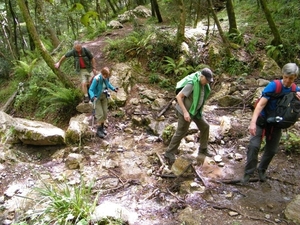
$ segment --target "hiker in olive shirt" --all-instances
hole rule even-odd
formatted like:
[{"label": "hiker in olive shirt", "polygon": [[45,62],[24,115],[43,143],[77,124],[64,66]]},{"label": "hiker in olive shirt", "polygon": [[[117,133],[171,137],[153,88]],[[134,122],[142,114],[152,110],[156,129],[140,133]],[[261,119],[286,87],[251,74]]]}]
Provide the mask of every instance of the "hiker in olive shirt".
[{"label": "hiker in olive shirt", "polygon": [[76,73],[80,74],[81,78],[81,88],[84,94],[84,102],[87,103],[89,102],[88,91],[87,87],[90,79],[91,77],[91,72],[93,72],[95,76],[96,75],[96,71],[95,67],[96,65],[95,60],[91,52],[87,49],[83,47],[82,48],[82,43],[80,41],[76,41],[75,40],[73,49],[68,52],[64,55],[61,58],[55,65],[56,68],[59,68],[61,64],[66,58],[70,57],[74,57],[74,65],[76,72]]},{"label": "hiker in olive shirt", "polygon": [[189,75],[177,83],[176,89],[181,88],[183,89],[178,93],[176,97],[177,101],[176,107],[178,119],[178,124],[177,129],[171,140],[171,141],[164,155],[169,164],[173,164],[175,160],[175,155],[178,154],[178,148],[182,139],[186,136],[191,122],[194,121],[200,131],[200,146],[197,154],[203,154],[207,156],[213,156],[207,150],[209,134],[209,125],[205,119],[202,114],[203,107],[211,91],[209,83],[213,81],[213,74],[211,70],[205,67],[204,69],[195,73]]}]

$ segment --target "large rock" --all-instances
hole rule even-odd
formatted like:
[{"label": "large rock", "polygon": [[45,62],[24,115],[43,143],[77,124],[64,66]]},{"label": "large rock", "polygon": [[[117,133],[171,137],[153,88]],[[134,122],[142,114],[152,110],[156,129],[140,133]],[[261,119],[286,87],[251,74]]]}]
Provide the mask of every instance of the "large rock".
[{"label": "large rock", "polygon": [[21,142],[25,144],[32,145],[60,145],[64,144],[65,131],[48,123],[43,122],[39,121],[32,121],[27,119],[19,118],[14,118],[5,113],[0,110],[0,134],[2,143],[19,143]]},{"label": "large rock", "polygon": [[96,206],[95,210],[91,216],[92,221],[95,222],[99,221],[104,218],[111,217],[116,219],[120,219],[127,222],[130,225],[136,224],[136,223],[138,220],[138,216],[136,212],[131,211],[124,207],[119,204],[117,204],[113,202],[106,201],[100,204],[101,205]]},{"label": "large rock", "polygon": [[[89,126],[90,121],[88,120],[93,119],[84,114],[80,114],[70,119],[69,126],[66,132],[65,138],[65,142],[68,144],[81,144],[86,139],[88,139],[92,137],[93,135],[93,131],[90,129],[93,128]],[[96,121],[94,121],[94,124],[96,124]]]},{"label": "large rock", "polygon": [[300,195],[297,195],[295,199],[288,204],[286,208],[284,213],[286,218],[294,222],[296,223],[294,224],[300,224],[299,207],[300,209]]}]

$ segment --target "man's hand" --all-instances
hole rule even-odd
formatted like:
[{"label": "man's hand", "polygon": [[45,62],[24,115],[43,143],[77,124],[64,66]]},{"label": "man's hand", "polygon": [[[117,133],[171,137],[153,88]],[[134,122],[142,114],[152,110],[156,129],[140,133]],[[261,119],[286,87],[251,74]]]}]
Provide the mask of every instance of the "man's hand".
[{"label": "man's hand", "polygon": [[54,65],[56,69],[57,67],[57,70],[60,66],[60,63],[59,62],[55,64]]},{"label": "man's hand", "polygon": [[184,119],[188,122],[192,121],[191,120],[191,118],[189,112],[184,112]]},{"label": "man's hand", "polygon": [[250,134],[254,136],[255,136],[256,132],[256,122],[251,121],[250,123],[249,130]]}]

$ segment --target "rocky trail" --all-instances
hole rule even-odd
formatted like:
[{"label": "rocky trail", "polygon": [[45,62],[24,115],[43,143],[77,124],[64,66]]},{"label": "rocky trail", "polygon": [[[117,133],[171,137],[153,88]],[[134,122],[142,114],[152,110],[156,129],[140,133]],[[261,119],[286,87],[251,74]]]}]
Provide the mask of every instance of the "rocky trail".
[{"label": "rocky trail", "polygon": [[[158,111],[153,111],[146,103],[138,106],[127,104],[121,109],[126,114],[119,118],[115,109],[110,109],[107,127],[108,135],[103,139],[92,137],[90,142],[80,146],[39,147],[22,145],[14,146],[9,155],[0,155],[0,221],[5,225],[19,217],[15,205],[22,209],[25,203],[18,196],[26,194],[42,180],[51,181],[61,181],[66,179],[69,184],[78,185],[83,178],[86,183],[94,181],[93,191],[99,194],[98,204],[110,209],[116,207],[124,207],[124,213],[127,217],[128,224],[139,225],[180,225],[184,224],[211,225],[240,225],[285,224],[295,225],[300,223],[288,221],[285,217],[286,208],[300,192],[300,165],[298,161],[298,155],[288,154],[284,150],[280,150],[270,165],[267,182],[262,183],[254,176],[248,185],[242,185],[239,181],[243,175],[248,137],[247,129],[252,111],[247,109],[238,117],[238,121],[226,136],[219,139],[211,140],[210,147],[218,157],[212,158],[197,155],[195,144],[197,133],[190,133],[183,142],[184,147],[179,156],[184,165],[186,157],[190,163],[179,176],[174,175],[161,157],[167,147],[159,136],[154,135],[144,127],[132,125],[133,116],[157,115]],[[98,71],[104,65],[114,68],[114,63],[105,57],[101,51],[105,46],[105,37],[121,38],[133,29],[128,26],[98,38],[85,44],[93,53],[96,58]],[[205,110],[205,115],[213,130],[219,126],[222,116],[234,116],[232,110],[228,109],[218,110],[216,106],[211,103]],[[82,158],[79,168],[71,169],[66,166],[66,157],[72,153],[80,154]],[[176,122],[176,117],[172,104],[163,115],[170,124]],[[137,83],[133,88],[130,98],[140,98],[140,87]],[[169,102],[173,96],[165,96]],[[157,89],[150,85],[149,89]]]}]

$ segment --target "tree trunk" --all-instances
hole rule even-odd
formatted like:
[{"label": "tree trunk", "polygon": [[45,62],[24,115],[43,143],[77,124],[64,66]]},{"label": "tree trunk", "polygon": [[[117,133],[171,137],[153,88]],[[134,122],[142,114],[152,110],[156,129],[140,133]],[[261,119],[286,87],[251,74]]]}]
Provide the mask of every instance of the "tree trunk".
[{"label": "tree trunk", "polygon": [[[36,50],[35,49],[35,45],[33,40],[29,32],[30,31],[27,30],[29,37],[28,36],[30,49],[32,51]],[[25,4],[24,12],[25,10],[28,14],[30,18],[28,3],[28,1],[25,1],[24,6]],[[26,28],[28,29],[28,27]]]},{"label": "tree trunk", "polygon": [[200,20],[200,16],[202,12],[201,11],[201,5],[200,0],[198,0],[196,4],[196,17],[194,22],[194,26],[192,27],[196,28],[198,24],[198,23]]},{"label": "tree trunk", "polygon": [[208,2],[209,8],[213,16],[214,21],[217,26],[218,30],[224,45],[225,45],[225,50],[228,57],[232,57],[232,54],[230,50],[230,44],[228,40],[224,34],[224,33],[220,24],[217,16],[213,8],[212,0],[208,0]]},{"label": "tree trunk", "polygon": [[177,0],[177,4],[179,9],[180,14],[179,15],[179,20],[177,34],[177,44],[180,45],[185,39],[185,30],[186,14],[184,2],[183,0]]},{"label": "tree trunk", "polygon": [[[13,35],[11,32],[11,37],[8,39],[10,43],[9,42],[9,46],[11,50],[12,57],[15,59],[20,59],[18,43],[17,26],[17,21],[18,21],[12,5],[12,2],[9,0],[8,3],[9,7],[9,11],[12,17],[12,20],[9,20],[11,21],[12,21],[13,28]],[[2,23],[2,27],[6,26],[4,25],[5,23]],[[10,44],[13,43],[14,43],[14,46]],[[9,21],[6,22],[9,24]],[[5,34],[5,31],[2,32]]]},{"label": "tree trunk", "polygon": [[112,4],[111,0],[107,0],[107,1],[113,12],[113,14],[117,14],[116,10],[113,4]]},{"label": "tree trunk", "polygon": [[283,43],[282,42],[279,32],[277,28],[270,12],[267,6],[267,4],[265,0],[260,0],[261,5],[267,20],[272,33],[274,37],[274,38],[271,43],[272,45],[277,46]]},{"label": "tree trunk", "polygon": [[50,39],[53,46],[55,48],[59,46],[60,42],[58,38],[54,29],[45,22],[47,17],[44,12],[44,0],[36,0],[36,16],[39,22],[42,26],[41,27],[42,30],[46,31],[49,35],[49,39]]},{"label": "tree trunk", "polygon": [[239,33],[238,32],[236,21],[235,15],[234,8],[232,1],[233,0],[227,0],[226,3],[226,8],[229,21],[229,34]]},{"label": "tree trunk", "polygon": [[65,87],[70,88],[76,88],[72,82],[66,77],[66,75],[59,70],[55,68],[54,63],[49,53],[48,53],[40,39],[33,22],[31,17],[30,16],[25,3],[24,0],[17,0],[20,10],[24,18],[29,33],[33,40],[35,45],[39,51],[44,60],[47,64],[53,71],[58,77],[64,85]]},{"label": "tree trunk", "polygon": [[151,4],[152,14],[153,15],[155,16],[155,14],[157,18],[159,23],[163,22],[163,21],[159,8],[157,1],[158,0],[151,0]]}]

